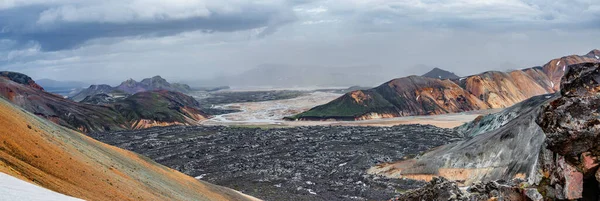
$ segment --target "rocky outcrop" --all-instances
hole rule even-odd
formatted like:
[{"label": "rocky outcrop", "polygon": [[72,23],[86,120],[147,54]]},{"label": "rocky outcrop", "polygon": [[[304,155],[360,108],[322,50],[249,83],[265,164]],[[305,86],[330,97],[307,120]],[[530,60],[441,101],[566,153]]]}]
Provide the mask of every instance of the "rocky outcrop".
[{"label": "rocky outcrop", "polygon": [[570,66],[561,83],[561,97],[551,102],[543,108],[537,122],[547,135],[546,146],[548,150],[541,161],[542,181],[548,181],[542,185],[544,191],[549,192],[549,197],[560,199],[574,199],[597,200],[600,196],[596,176],[598,168],[598,162],[597,158],[600,154],[600,118],[598,114],[600,110],[600,63],[587,63],[578,65]]},{"label": "rocky outcrop", "polygon": [[527,188],[519,187],[518,180],[509,182],[495,181],[484,183],[479,182],[469,187],[464,190],[459,188],[459,186],[456,182],[448,180],[442,177],[435,177],[428,184],[421,188],[416,190],[410,191],[400,196],[390,200],[391,201],[409,201],[422,200],[467,201],[505,200],[516,201],[542,201],[542,195],[534,188]]},{"label": "rocky outcrop", "polygon": [[[191,97],[178,92],[161,91],[143,92],[130,97],[118,100],[109,100],[113,97],[103,96],[89,96],[87,101],[102,104],[98,105],[80,103],[46,92],[36,87],[35,83],[25,75],[11,72],[11,78],[0,76],[0,96],[32,113],[63,126],[86,133],[104,131],[123,130],[165,125],[194,125],[207,117],[200,109],[200,104]],[[139,127],[139,122],[152,122]]]},{"label": "rocky outcrop", "polygon": [[[290,119],[303,120],[318,120],[327,119],[350,120],[361,120],[365,119],[421,115],[430,115],[461,112],[483,109],[498,108],[506,108],[534,96],[558,92],[560,88],[560,80],[565,70],[567,65],[589,62],[598,62],[600,57],[597,49],[584,56],[572,55],[552,60],[543,66],[508,72],[492,71],[466,77],[448,80],[418,76],[412,76],[393,80],[372,89],[351,92],[327,104],[315,107],[310,110],[295,116]],[[368,94],[371,100],[367,102],[351,98],[353,94]]]},{"label": "rocky outcrop", "polygon": [[[54,124],[25,111],[0,98],[0,155],[0,172],[7,174],[27,182],[70,196],[92,201],[109,200],[233,200],[241,201],[256,199],[227,188],[210,184],[196,179],[156,163],[138,154],[101,143],[84,135]],[[1,197],[11,200],[19,200],[19,198]],[[10,187],[2,191],[11,191]]]},{"label": "rocky outcrop", "polygon": [[597,95],[600,95],[600,64],[596,63],[586,63],[570,69],[563,79],[561,93],[562,97],[552,102],[546,106],[538,119],[539,124],[547,135],[548,148],[554,152],[564,156],[572,162],[577,162],[581,154],[585,152],[592,152],[593,155],[600,156],[600,146],[598,146],[600,141],[600,100]]},{"label": "rocky outcrop", "polygon": [[456,79],[460,78],[460,77],[453,73],[436,67],[430,71],[422,75],[424,77],[434,78],[441,79]]}]

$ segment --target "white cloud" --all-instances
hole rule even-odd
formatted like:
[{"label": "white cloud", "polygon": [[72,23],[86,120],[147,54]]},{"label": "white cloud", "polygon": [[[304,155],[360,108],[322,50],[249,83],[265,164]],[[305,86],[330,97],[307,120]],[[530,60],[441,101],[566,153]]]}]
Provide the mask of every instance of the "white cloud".
[{"label": "white cloud", "polygon": [[89,1],[86,3],[69,4],[49,9],[41,13],[38,22],[40,24],[44,24],[58,22],[90,22],[113,23],[120,23],[169,20],[174,20],[198,17],[207,17],[216,12],[223,14],[232,13],[241,11],[240,6],[248,5],[237,1],[196,0],[107,0],[105,1]]},{"label": "white cloud", "polygon": [[1,1],[0,2],[0,10],[7,9],[24,6],[34,5],[38,5],[43,4],[43,5],[54,4],[70,2],[67,0],[3,0]]}]

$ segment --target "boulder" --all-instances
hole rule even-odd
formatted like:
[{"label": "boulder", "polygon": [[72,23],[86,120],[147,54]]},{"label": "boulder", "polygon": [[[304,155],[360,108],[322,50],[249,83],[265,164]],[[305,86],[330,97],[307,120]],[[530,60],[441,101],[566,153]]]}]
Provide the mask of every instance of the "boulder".
[{"label": "boulder", "polygon": [[547,182],[539,188],[552,193],[546,194],[547,197],[572,200],[579,199],[587,200],[598,197],[598,190],[595,186],[594,176],[598,177],[598,157],[600,153],[600,63],[583,63],[569,66],[561,82],[561,96],[543,107],[536,121],[546,135],[546,147],[549,153],[539,159],[542,171]]},{"label": "boulder", "polygon": [[570,66],[563,79],[561,86],[562,88],[561,93],[562,97],[555,100],[543,108],[543,109],[537,120],[538,124],[546,134],[547,138],[548,148],[552,151],[561,155],[569,162],[577,166],[582,163],[581,158],[582,153],[589,152],[594,156],[600,155],[600,117],[600,64],[596,63],[584,63]]},{"label": "boulder", "polygon": [[475,183],[464,190],[461,190],[456,182],[448,180],[442,177],[434,177],[432,181],[422,188],[406,193],[392,200],[393,201],[433,200],[455,201],[488,200],[499,200],[522,201],[541,200],[542,196],[535,188],[530,188],[524,189],[519,187],[521,181],[515,180],[509,182],[499,181],[494,181],[485,183],[479,182]]},{"label": "boulder", "polygon": [[440,200],[457,201],[468,200],[463,193],[459,188],[456,182],[448,180],[442,177],[434,177],[427,185],[422,188],[406,193],[392,200],[395,201],[402,201],[425,200]]}]

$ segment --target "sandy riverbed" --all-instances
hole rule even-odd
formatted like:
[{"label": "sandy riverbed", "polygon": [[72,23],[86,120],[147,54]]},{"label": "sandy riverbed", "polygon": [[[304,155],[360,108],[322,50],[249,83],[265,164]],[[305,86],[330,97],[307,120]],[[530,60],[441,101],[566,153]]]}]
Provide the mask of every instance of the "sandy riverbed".
[{"label": "sandy riverbed", "polygon": [[430,116],[423,116],[405,117],[359,121],[286,121],[282,120],[283,117],[290,116],[307,110],[315,106],[327,103],[341,96],[340,94],[323,92],[314,92],[304,96],[292,99],[270,101],[228,104],[219,106],[221,108],[230,108],[243,110],[242,112],[220,115],[218,115],[208,120],[202,122],[203,125],[228,125],[251,126],[270,126],[279,127],[302,126],[330,125],[353,126],[391,126],[405,124],[427,124],[445,128],[452,128],[473,120],[479,115],[492,113],[498,110],[473,111],[471,112]]}]

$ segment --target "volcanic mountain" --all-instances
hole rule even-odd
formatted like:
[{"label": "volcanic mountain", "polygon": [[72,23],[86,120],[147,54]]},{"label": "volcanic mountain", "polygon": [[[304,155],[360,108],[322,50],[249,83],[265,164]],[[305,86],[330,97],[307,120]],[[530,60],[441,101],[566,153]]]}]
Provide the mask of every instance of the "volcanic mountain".
[{"label": "volcanic mountain", "polygon": [[583,56],[572,55],[552,60],[543,66],[530,68],[508,72],[490,71],[475,75],[454,79],[443,79],[418,76],[411,76],[392,80],[372,89],[350,92],[331,102],[314,108],[289,118],[299,120],[322,120],[327,119],[356,120],[421,115],[433,115],[485,109],[502,108],[508,107],[534,96],[558,92],[560,80],[564,73],[566,66],[586,62],[599,62],[600,55],[598,50],[594,50]]},{"label": "volcanic mountain", "polygon": [[456,79],[460,78],[460,77],[451,72],[441,69],[436,67],[427,73],[421,76],[424,77],[434,78],[443,79]]},{"label": "volcanic mountain", "polygon": [[0,96],[34,114],[66,127],[84,132],[88,132],[132,129],[168,125],[192,125],[205,118],[204,113],[199,110],[199,103],[192,98],[179,92],[161,91],[152,91],[142,92],[111,104],[97,105],[79,103],[45,91],[29,77],[20,73],[8,72],[0,72]]},{"label": "volcanic mountain", "polygon": [[[84,135],[54,124],[22,109],[0,98],[0,144],[0,172],[47,189],[70,196],[87,200],[225,200],[257,200],[230,189],[203,182],[161,165],[135,153],[104,144]],[[17,188],[0,189],[0,193],[16,189]],[[19,195],[25,198],[31,195]],[[19,199],[14,197],[8,200]],[[8,182],[3,179],[1,183]],[[3,194],[0,199],[7,195]],[[42,199],[51,199],[47,197]]]},{"label": "volcanic mountain", "polygon": [[112,96],[121,97],[131,95],[136,93],[143,92],[161,90],[173,91],[177,92],[186,93],[190,92],[191,90],[190,86],[184,84],[176,83],[170,83],[166,80],[159,76],[155,76],[155,77],[143,79],[140,83],[132,79],[122,82],[119,86],[113,87],[106,85],[92,85],[88,88],[70,97],[70,99],[78,102],[83,100],[88,97],[100,94],[106,94]]}]

